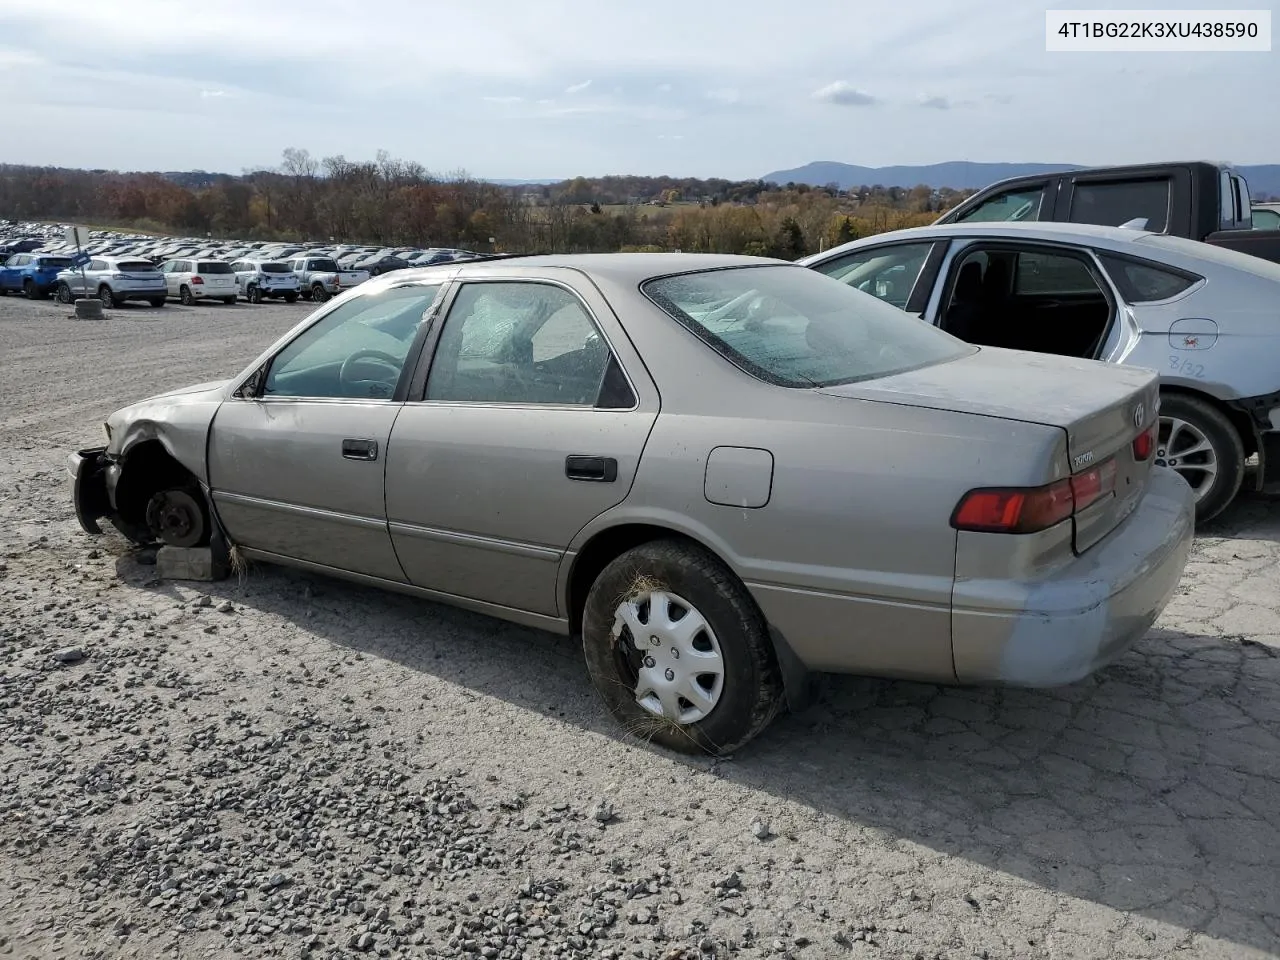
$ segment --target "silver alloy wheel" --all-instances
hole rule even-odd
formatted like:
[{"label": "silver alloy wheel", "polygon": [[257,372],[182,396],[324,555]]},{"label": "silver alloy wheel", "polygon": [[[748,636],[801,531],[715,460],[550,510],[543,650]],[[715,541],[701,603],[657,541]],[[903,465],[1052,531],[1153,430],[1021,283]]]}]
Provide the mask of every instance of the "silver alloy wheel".
[{"label": "silver alloy wheel", "polygon": [[1193,489],[1197,502],[1212,488],[1218,473],[1217,453],[1209,439],[1199,427],[1188,421],[1172,417],[1160,417],[1155,464],[1169,467],[1179,473]]},{"label": "silver alloy wheel", "polygon": [[665,591],[643,591],[623,602],[616,608],[612,635],[619,643],[631,645],[639,654],[640,663],[634,692],[637,703],[648,712],[675,723],[688,724],[702,720],[715,708],[723,692],[725,677],[725,664],[718,641],[708,622],[692,604],[676,595]]}]

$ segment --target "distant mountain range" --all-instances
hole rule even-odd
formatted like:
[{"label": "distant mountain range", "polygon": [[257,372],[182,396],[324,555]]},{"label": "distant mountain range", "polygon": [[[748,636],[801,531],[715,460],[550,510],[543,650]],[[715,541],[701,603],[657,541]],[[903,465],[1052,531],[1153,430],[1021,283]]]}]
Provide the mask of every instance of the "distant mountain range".
[{"label": "distant mountain range", "polygon": [[[860,186],[875,186],[910,188],[922,184],[935,188],[978,189],[999,180],[1021,176],[1081,169],[1081,165],[1032,163],[986,163],[955,161],[928,165],[910,166],[867,167],[831,161],[819,161],[789,170],[776,171],[765,175],[762,180],[781,184],[790,182],[821,186],[836,182],[842,189]],[[1280,196],[1280,164],[1238,166],[1255,197]]]}]

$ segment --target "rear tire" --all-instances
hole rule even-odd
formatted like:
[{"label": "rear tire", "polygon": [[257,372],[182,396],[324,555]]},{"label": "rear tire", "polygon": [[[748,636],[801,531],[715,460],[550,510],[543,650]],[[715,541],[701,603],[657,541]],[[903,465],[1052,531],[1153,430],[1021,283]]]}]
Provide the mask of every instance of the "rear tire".
[{"label": "rear tire", "polygon": [[1196,493],[1196,524],[1205,523],[1220,514],[1236,497],[1243,481],[1245,454],[1242,439],[1231,421],[1212,404],[1197,397],[1176,393],[1166,393],[1161,396],[1160,424],[1155,463],[1168,466],[1183,476]]},{"label": "rear tire", "polygon": [[312,286],[311,291],[313,301],[319,303],[326,302],[330,297],[329,293],[322,285],[317,283]]},{"label": "rear tire", "polygon": [[606,566],[592,585],[585,604],[582,629],[584,655],[593,685],[614,717],[630,733],[683,753],[728,754],[747,743],[767,727],[782,707],[784,689],[765,619],[741,582],[718,558],[699,546],[663,539],[628,550]]},{"label": "rear tire", "polygon": [[255,284],[250,284],[246,293],[246,299],[253,304],[261,304],[263,298],[260,288]]},{"label": "rear tire", "polygon": [[114,294],[109,286],[103,285],[98,292],[98,296],[104,307],[111,308],[120,306],[122,302]]},{"label": "rear tire", "polygon": [[68,305],[74,302],[74,297],[68,284],[64,282],[60,282],[56,288],[55,299],[60,304]]},{"label": "rear tire", "polygon": [[195,304],[196,300],[190,289],[187,285],[182,285],[180,289],[180,302],[185,306],[192,306]]},{"label": "rear tire", "polygon": [[149,302],[153,308],[160,308],[166,306],[166,298],[151,298]]},{"label": "rear tire", "polygon": [[23,283],[23,292],[26,298],[30,300],[35,300],[44,299],[45,295],[40,291],[32,280],[28,279]]},{"label": "rear tire", "polygon": [[293,292],[284,294],[284,298],[285,302],[289,304],[293,304],[297,302],[299,298],[299,295]]},{"label": "rear tire", "polygon": [[226,297],[220,298],[225,305],[229,305],[233,306],[237,304],[238,297],[233,296],[231,297]]}]

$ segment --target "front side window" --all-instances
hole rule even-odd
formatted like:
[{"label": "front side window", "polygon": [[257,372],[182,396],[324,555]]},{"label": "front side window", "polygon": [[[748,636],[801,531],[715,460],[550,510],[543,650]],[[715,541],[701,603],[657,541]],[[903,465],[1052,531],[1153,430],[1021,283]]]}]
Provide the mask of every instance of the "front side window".
[{"label": "front side window", "polygon": [[462,287],[446,319],[427,385],[426,400],[433,401],[541,404],[596,405],[613,356],[584,305],[572,292],[551,284],[528,282],[471,282]]},{"label": "front side window", "polygon": [[1165,178],[1108,182],[1077,182],[1074,187],[1069,218],[1070,222],[1108,226],[1118,226],[1134,220],[1145,220],[1144,229],[1157,233],[1166,231],[1168,223],[1172,180]]},{"label": "front side window", "polygon": [[341,399],[391,399],[406,365],[409,350],[420,327],[442,287],[438,283],[403,286],[357,297],[338,306],[281,350],[271,362],[262,392],[265,397],[295,397]]},{"label": "front side window", "polygon": [[957,222],[987,222],[1038,221],[1045,193],[1045,183],[1032,186],[1018,188],[996,194],[987,199],[957,218]]},{"label": "front side window", "polygon": [[655,303],[714,350],[759,379],[786,387],[821,387],[889,376],[968,355],[973,349],[942,331],[843,283],[804,267],[773,266],[738,268],[682,274],[648,281],[641,288]]},{"label": "front side window", "polygon": [[909,298],[933,246],[932,241],[923,243],[901,244],[858,251],[815,267],[818,271],[874,296],[901,309],[905,309]]}]

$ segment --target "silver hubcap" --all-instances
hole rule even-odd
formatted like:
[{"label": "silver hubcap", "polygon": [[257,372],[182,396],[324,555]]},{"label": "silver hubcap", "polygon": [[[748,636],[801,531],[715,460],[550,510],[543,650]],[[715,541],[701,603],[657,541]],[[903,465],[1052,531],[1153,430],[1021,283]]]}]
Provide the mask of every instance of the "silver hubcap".
[{"label": "silver hubcap", "polygon": [[1161,417],[1156,455],[1156,464],[1170,467],[1180,474],[1192,488],[1198,500],[1202,498],[1214,484],[1218,470],[1216,451],[1204,433],[1192,423],[1172,417]]},{"label": "silver hubcap", "polygon": [[674,594],[662,591],[645,591],[623,602],[616,610],[612,633],[617,642],[629,644],[639,652],[641,661],[634,693],[638,704],[649,713],[679,724],[695,723],[705,718],[715,707],[723,692],[725,667],[718,641],[706,620],[691,604]]}]

